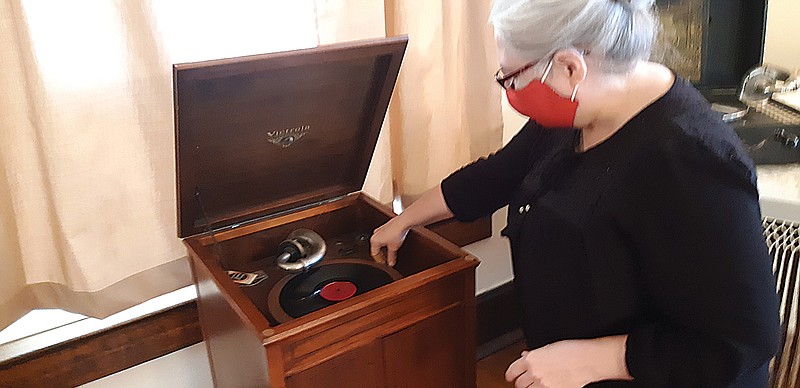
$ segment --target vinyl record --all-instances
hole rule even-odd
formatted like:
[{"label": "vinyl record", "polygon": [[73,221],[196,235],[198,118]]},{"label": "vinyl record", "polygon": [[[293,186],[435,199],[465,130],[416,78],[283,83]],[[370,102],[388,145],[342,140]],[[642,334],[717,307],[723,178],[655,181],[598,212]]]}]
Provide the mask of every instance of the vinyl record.
[{"label": "vinyl record", "polygon": [[312,312],[348,299],[387,284],[402,277],[397,271],[385,265],[365,260],[349,259],[341,259],[323,263],[305,272],[294,275],[290,275],[278,282],[270,294],[269,308],[272,316],[280,322],[299,317]]}]

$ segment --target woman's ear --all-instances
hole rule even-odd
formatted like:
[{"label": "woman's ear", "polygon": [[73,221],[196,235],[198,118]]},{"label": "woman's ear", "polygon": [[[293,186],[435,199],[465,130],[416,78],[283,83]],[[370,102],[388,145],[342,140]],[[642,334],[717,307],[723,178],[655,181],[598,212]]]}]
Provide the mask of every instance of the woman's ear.
[{"label": "woman's ear", "polygon": [[588,69],[584,56],[580,54],[577,50],[572,49],[568,50],[563,50],[556,53],[553,59],[556,64],[566,69],[570,84],[573,88],[580,83],[586,78]]}]

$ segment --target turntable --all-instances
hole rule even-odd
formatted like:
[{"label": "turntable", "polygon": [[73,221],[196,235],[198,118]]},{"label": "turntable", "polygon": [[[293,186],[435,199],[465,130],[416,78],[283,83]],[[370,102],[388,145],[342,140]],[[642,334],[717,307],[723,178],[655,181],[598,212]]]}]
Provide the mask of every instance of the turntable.
[{"label": "turntable", "polygon": [[774,65],[764,64],[752,68],[744,75],[741,85],[735,93],[731,90],[721,89],[705,92],[706,96],[712,104],[712,108],[719,112],[723,120],[729,122],[744,143],[751,157],[756,164],[777,164],[800,163],[800,90],[800,78],[797,71],[791,72]]},{"label": "turntable", "polygon": [[397,37],[287,52],[178,65],[174,66],[178,232],[187,247],[197,294],[198,314],[216,387],[414,387],[423,386],[470,387],[475,385],[475,305],[474,272],[478,262],[455,245],[422,227],[410,231],[393,268],[369,256],[369,233],[393,217],[392,210],[360,192],[406,47],[406,37]]},{"label": "turntable", "polygon": [[388,284],[403,277],[399,271],[369,256],[369,231],[358,231],[326,240],[311,229],[298,229],[290,233],[277,247],[276,254],[237,267],[253,272],[228,271],[243,275],[250,275],[249,280],[238,282],[239,286],[272,325],[278,325],[318,310],[349,299]]}]

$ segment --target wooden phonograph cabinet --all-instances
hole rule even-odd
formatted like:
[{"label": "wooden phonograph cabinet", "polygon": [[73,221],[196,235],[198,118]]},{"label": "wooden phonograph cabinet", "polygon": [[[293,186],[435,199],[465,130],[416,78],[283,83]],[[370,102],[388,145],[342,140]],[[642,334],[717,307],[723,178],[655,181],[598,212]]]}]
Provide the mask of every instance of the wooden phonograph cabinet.
[{"label": "wooden phonograph cabinet", "polygon": [[422,227],[411,230],[393,268],[369,256],[369,239],[373,230],[394,216],[390,209],[360,192],[408,41],[402,36],[294,51],[186,64],[174,65],[174,88],[179,235],[188,248],[198,299],[199,317],[216,387],[475,387],[475,313],[474,274],[478,261],[451,243]]}]

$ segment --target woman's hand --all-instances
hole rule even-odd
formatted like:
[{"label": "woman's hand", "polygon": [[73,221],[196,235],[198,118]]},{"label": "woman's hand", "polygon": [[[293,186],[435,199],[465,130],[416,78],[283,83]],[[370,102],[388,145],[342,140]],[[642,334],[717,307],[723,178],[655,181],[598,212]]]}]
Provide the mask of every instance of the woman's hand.
[{"label": "woman's hand", "polygon": [[534,350],[522,352],[521,357],[510,365],[505,375],[506,380],[514,383],[516,388],[579,388],[591,383],[604,380],[628,380],[632,379],[627,370],[625,363],[625,342],[628,336],[614,336],[583,340],[567,340],[556,342]]},{"label": "woman's hand", "polygon": [[396,253],[403,243],[410,228],[402,221],[402,215],[392,219],[383,225],[377,228],[370,239],[371,255],[376,261],[388,263],[389,266],[394,266],[396,262]]},{"label": "woman's hand", "polygon": [[453,216],[446,204],[441,191],[442,186],[438,185],[426,192],[400,214],[375,230],[370,240],[371,248],[371,254],[377,262],[386,262],[391,266],[395,265],[397,251],[403,243],[410,228],[414,226],[424,225]]}]

